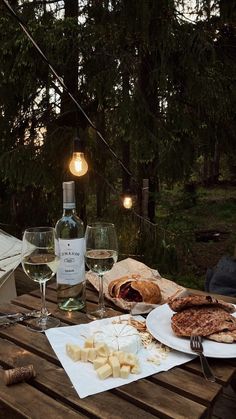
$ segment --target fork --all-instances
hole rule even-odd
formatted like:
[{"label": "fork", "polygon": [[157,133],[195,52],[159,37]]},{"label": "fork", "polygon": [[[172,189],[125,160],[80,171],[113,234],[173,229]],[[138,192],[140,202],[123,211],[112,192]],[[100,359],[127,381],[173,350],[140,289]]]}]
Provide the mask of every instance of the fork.
[{"label": "fork", "polygon": [[215,377],[210,367],[206,358],[203,353],[203,349],[202,340],[201,336],[197,336],[191,335],[190,340],[190,344],[191,350],[199,355],[201,363],[203,374],[205,378],[209,381],[214,382],[216,381]]},{"label": "fork", "polygon": [[30,312],[23,313],[17,312],[19,313],[14,313],[0,314],[0,326],[6,327],[28,319],[34,317],[40,317],[41,314],[40,311],[34,310]]}]

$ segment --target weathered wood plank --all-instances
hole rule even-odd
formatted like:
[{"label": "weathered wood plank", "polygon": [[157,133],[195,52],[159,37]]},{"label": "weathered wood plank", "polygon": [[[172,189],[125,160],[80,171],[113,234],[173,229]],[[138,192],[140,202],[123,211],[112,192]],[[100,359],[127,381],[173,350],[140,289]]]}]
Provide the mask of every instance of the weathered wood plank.
[{"label": "weathered wood plank", "polygon": [[222,386],[216,383],[209,382],[207,386],[204,377],[201,377],[195,374],[193,374],[180,368],[174,368],[167,372],[161,372],[152,376],[151,376],[150,380],[159,384],[165,387],[175,391],[179,394],[189,398],[199,403],[204,404],[207,406],[214,402],[221,392],[222,390]]},{"label": "weathered wood plank", "polygon": [[109,419],[112,417],[121,418],[134,416],[141,419],[145,416],[148,419],[154,419],[154,416],[145,412],[128,401],[122,400],[117,396],[109,392],[107,392],[84,399],[81,400],[73,388],[71,382],[63,369],[52,364],[46,360],[28,351],[22,349],[18,346],[10,343],[0,338],[0,362],[11,367],[16,367],[22,365],[33,364],[37,375],[33,381],[35,386],[46,394],[48,394],[67,405],[84,412],[91,417],[92,414],[99,418],[105,418]]},{"label": "weathered wood plank", "polygon": [[27,416],[22,416],[22,414],[17,413],[17,412],[10,409],[9,406],[4,405],[0,399],[0,418],[5,419],[25,419],[26,417]]},{"label": "weathered wood plank", "polygon": [[[210,365],[213,371],[216,376],[217,382],[226,385],[229,383],[233,376],[235,372],[235,367],[226,360],[222,359],[219,363],[219,359],[209,358],[208,359],[209,365]],[[202,371],[200,361],[197,357],[196,359],[190,362],[183,365],[182,368],[195,373],[201,376],[202,376]]]},{"label": "weathered wood plank", "polygon": [[214,419],[216,417],[220,419],[235,419],[236,405],[236,395],[234,391],[228,387],[227,388],[223,390],[223,394],[216,402],[213,409],[213,415]]},{"label": "weathered wood plank", "polygon": [[[92,286],[92,289],[87,287],[86,290],[86,301],[88,305],[88,301],[89,302],[97,304],[98,302],[98,292]],[[52,302],[57,303],[56,287],[55,283],[51,285],[47,286],[46,295],[47,300]],[[104,300],[106,308],[107,307],[109,307],[120,313],[125,313],[128,311],[125,311],[120,308],[105,298]],[[39,290],[35,290],[31,292],[30,293],[30,294],[35,296],[40,297],[40,293]]]},{"label": "weathered wood plank", "polygon": [[87,417],[81,413],[76,412],[43,393],[30,385],[26,383],[22,383],[15,385],[9,387],[4,384],[3,379],[3,372],[4,371],[0,370],[0,399],[1,403],[5,406],[9,406],[10,410],[16,411],[17,414],[21,414],[26,418],[32,419],[32,412],[34,412],[33,415],[34,419],[41,419],[45,416],[48,419],[64,419],[65,417],[74,418],[82,418]]},{"label": "weathered wood plank", "polygon": [[[57,295],[56,290],[55,288],[47,287],[46,292],[46,297],[47,301],[53,302],[53,303],[57,304]],[[98,300],[98,296],[95,292],[90,290],[86,290],[86,301],[92,302],[97,304]],[[40,298],[40,290],[37,289],[30,292],[30,295]]]},{"label": "weathered wood plank", "polygon": [[196,419],[201,418],[207,415],[208,409],[207,407],[194,401],[188,399],[157,384],[152,383],[146,380],[138,380],[135,384],[131,383],[114,390],[115,394],[121,395],[128,400],[130,399],[135,400],[136,405],[142,407],[148,412],[155,414],[158,413],[162,417],[180,419]]},{"label": "weathered wood plank", "polygon": [[[71,324],[87,323],[89,320],[86,315],[86,311],[74,311],[73,313],[64,311],[58,308],[57,304],[47,301],[47,307],[50,312],[56,317],[63,321],[67,322]],[[12,300],[13,303],[19,306],[27,308],[31,310],[35,309],[39,311],[41,304],[41,300],[33,295],[28,294],[24,294]],[[107,310],[108,316],[112,317],[120,314],[120,312],[108,307]],[[96,310],[97,304],[92,303],[88,302],[86,308],[88,312]]]},{"label": "weathered wood plank", "polygon": [[[26,363],[33,363],[40,372],[34,383],[38,391],[64,404],[68,409],[70,405],[73,413],[78,410],[86,415],[107,419],[111,417],[122,419],[144,418],[150,419],[155,417],[196,419],[211,413],[210,404],[214,404],[222,386],[214,383],[206,383],[202,376],[201,367],[198,359],[182,366],[175,368],[170,371],[156,374],[145,380],[140,380],[134,383],[123,386],[118,389],[85,398],[80,400],[60,364],[45,336],[30,331],[23,325],[16,325],[7,329],[0,329],[0,336],[8,341],[3,340],[6,346],[1,347],[2,342],[0,342],[0,360],[4,364],[15,366],[23,359]],[[78,312],[70,313],[64,312],[57,307],[56,300],[56,282],[47,285],[46,297],[48,301],[48,309],[65,324],[76,324],[89,322],[85,312]],[[40,308],[40,295],[38,289],[29,294],[16,299],[12,305],[4,305],[4,310],[15,311],[24,311]],[[218,382],[224,384],[230,381],[235,370],[235,360],[221,361],[210,358],[211,365],[218,378]],[[92,286],[88,284],[87,298],[89,311],[95,309],[97,302],[97,293]],[[122,314],[116,306],[114,310],[110,310],[111,315]],[[0,397],[0,407],[4,404]],[[227,419],[231,417],[226,413]],[[11,351],[13,346],[16,350]]]},{"label": "weathered wood plank", "polygon": [[28,328],[20,324],[17,324],[12,327],[4,328],[0,328],[0,338],[7,339],[11,342],[48,360],[58,365],[61,365],[51,346],[49,342],[46,338],[44,334],[30,331]]}]

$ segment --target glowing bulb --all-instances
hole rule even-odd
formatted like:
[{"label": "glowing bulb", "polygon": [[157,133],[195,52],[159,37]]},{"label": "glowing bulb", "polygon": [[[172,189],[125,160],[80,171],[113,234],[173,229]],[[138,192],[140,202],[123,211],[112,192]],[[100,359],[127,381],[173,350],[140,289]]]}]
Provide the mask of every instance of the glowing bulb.
[{"label": "glowing bulb", "polygon": [[88,165],[85,159],[84,154],[83,152],[74,152],[73,155],[72,159],[69,165],[70,172],[74,175],[77,176],[82,176],[86,174],[88,170]]},{"label": "glowing bulb", "polygon": [[132,197],[128,196],[125,196],[123,200],[123,204],[124,208],[129,209],[131,209],[133,205]]}]

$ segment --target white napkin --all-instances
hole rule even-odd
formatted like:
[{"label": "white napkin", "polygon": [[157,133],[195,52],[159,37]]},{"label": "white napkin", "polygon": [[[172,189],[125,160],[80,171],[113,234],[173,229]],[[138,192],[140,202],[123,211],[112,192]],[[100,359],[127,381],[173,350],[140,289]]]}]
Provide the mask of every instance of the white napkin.
[{"label": "white napkin", "polygon": [[[170,351],[165,359],[161,359],[160,366],[146,360],[148,358],[157,354],[156,349],[145,349],[143,346],[138,355],[141,367],[141,374],[130,374],[127,379],[117,378],[110,377],[104,380],[99,379],[91,363],[75,362],[70,359],[66,353],[66,343],[76,344],[83,346],[85,339],[93,334],[97,330],[101,329],[101,326],[110,324],[115,320],[129,319],[129,315],[124,315],[106,319],[94,321],[88,324],[84,324],[73,326],[62,327],[49,329],[45,333],[50,343],[79,396],[82,398],[130,383],[139,379],[152,375],[161,371],[166,371],[173,367],[187,362],[193,359],[194,356],[185,354],[174,350]],[[140,316],[136,316],[135,319],[140,320],[145,320]]]},{"label": "white napkin", "polygon": [[[186,293],[186,289],[172,281],[162,277],[161,276],[158,271],[150,268],[144,264],[131,258],[128,258],[116,263],[111,270],[104,274],[103,281],[103,288],[105,297],[122,309],[130,311],[134,315],[143,314],[148,313],[161,304],[166,303],[167,299],[174,296],[177,297]],[[130,276],[134,274],[139,276],[141,281],[143,279],[148,279],[156,283],[160,287],[162,298],[159,305],[142,302],[129,302],[120,298],[112,298],[108,291],[108,286],[111,281],[126,276]],[[98,276],[89,270],[86,274],[87,279],[98,291],[99,285]]]}]

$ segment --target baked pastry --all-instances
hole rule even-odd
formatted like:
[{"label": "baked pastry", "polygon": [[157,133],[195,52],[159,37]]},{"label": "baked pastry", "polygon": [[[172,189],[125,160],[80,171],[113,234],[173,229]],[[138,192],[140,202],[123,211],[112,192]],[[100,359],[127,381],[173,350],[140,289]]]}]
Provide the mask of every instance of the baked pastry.
[{"label": "baked pastry", "polygon": [[111,281],[108,286],[108,291],[110,296],[114,298],[120,298],[126,301],[133,302],[143,302],[151,304],[156,304],[160,303],[161,299],[161,292],[159,286],[153,281],[149,279],[141,279],[137,276],[136,278],[131,276],[125,276],[118,279]]}]

